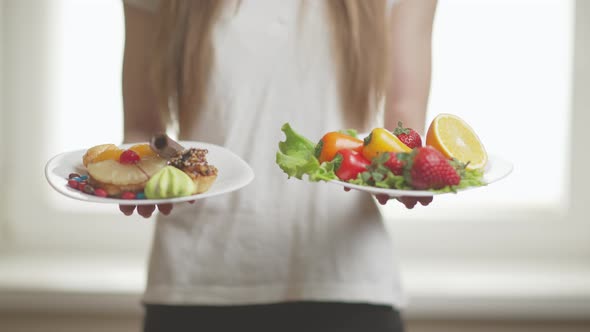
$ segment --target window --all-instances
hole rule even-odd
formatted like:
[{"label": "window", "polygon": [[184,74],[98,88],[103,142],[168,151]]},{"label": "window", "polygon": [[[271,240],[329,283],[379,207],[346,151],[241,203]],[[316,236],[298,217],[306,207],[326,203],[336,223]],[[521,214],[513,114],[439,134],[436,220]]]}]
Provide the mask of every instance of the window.
[{"label": "window", "polygon": [[150,222],[137,223],[140,218],[124,218],[113,205],[90,205],[70,200],[54,193],[44,179],[43,166],[50,157],[61,152],[108,142],[119,143],[122,139],[121,70],[124,34],[122,4],[119,0],[56,0],[52,1],[11,1],[6,3],[3,19],[6,29],[3,53],[5,73],[4,80],[3,122],[4,152],[2,158],[6,174],[3,185],[9,189],[2,192],[2,216],[8,247],[17,251],[48,251],[101,254],[114,253],[146,256],[152,226]]},{"label": "window", "polygon": [[[513,173],[503,181],[472,192],[453,196],[436,198],[435,206],[446,209],[453,219],[462,218],[451,211],[481,209],[487,210],[504,209],[545,209],[557,212],[564,210],[569,188],[569,125],[571,117],[574,12],[573,1],[553,0],[538,1],[530,0],[508,1],[483,0],[477,1],[459,0],[443,1],[438,6],[433,39],[433,73],[432,90],[428,116],[428,124],[438,113],[454,113],[466,120],[478,133],[489,153],[511,161],[515,166]],[[429,217],[433,210],[405,213],[403,217],[418,218]],[[398,213],[396,207],[386,207],[385,212],[393,216]]]}]

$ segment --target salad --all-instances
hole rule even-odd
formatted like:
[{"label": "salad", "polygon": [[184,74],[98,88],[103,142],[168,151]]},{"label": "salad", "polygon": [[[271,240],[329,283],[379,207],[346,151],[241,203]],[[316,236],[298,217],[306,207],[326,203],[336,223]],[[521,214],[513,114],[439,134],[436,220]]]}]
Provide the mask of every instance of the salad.
[{"label": "salad", "polygon": [[483,180],[484,168],[487,162],[487,154],[483,145],[471,127],[457,116],[449,114],[441,114],[431,122],[424,146],[421,135],[409,128],[404,128],[401,121],[393,131],[382,128],[374,128],[367,137],[360,138],[354,129],[328,132],[316,143],[295,131],[288,122],[281,127],[286,139],[279,143],[279,150],[276,154],[276,163],[287,175],[301,180],[305,177],[312,182],[336,180],[358,185],[389,189],[412,190],[427,190],[439,193],[448,192],[456,192],[460,189],[487,185]]}]

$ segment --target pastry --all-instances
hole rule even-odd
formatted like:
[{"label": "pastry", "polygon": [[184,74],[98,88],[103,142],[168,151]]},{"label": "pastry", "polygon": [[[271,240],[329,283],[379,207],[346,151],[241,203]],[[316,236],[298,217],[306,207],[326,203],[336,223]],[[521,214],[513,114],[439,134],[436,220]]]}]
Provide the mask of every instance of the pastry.
[{"label": "pastry", "polygon": [[193,181],[186,173],[175,167],[171,166],[166,166],[152,176],[146,185],[144,191],[146,198],[151,199],[159,199],[179,197],[193,195],[196,191],[196,187]]},{"label": "pastry", "polygon": [[186,173],[193,181],[196,187],[194,194],[206,192],[212,185],[217,178],[218,170],[215,166],[209,165],[206,159],[206,155],[209,151],[205,149],[190,148],[177,153],[177,155],[169,160],[168,164],[175,167]]},{"label": "pastry", "polygon": [[[86,154],[86,166],[89,178],[87,182],[95,188],[102,188],[107,192],[108,196],[119,196],[124,192],[131,192],[135,193],[143,191],[148,180],[159,171],[166,166],[167,161],[156,154],[145,149],[146,144],[137,145],[127,150],[121,150],[115,146],[116,150],[110,147],[104,148],[101,146],[91,148]],[[100,154],[96,154],[97,150],[102,150]],[[141,155],[134,151],[140,151]],[[90,156],[95,156],[91,160]]]},{"label": "pastry", "polygon": [[151,144],[138,144],[124,150],[113,144],[104,144],[95,146],[87,150],[82,159],[88,174],[83,176],[77,175],[68,179],[68,187],[103,197],[116,197],[125,199],[160,198],[168,198],[186,196],[207,192],[216,179],[218,171],[216,167],[209,165],[206,159],[207,150],[194,148],[186,149],[166,135],[162,134],[153,136]]},{"label": "pastry", "polygon": [[177,168],[185,172],[193,181],[196,187],[194,194],[198,194],[208,191],[217,178],[218,170],[215,166],[209,165],[206,158],[207,150],[194,148],[186,149],[165,134],[160,134],[152,137],[151,144],[152,149],[165,158],[169,159],[168,164]]}]

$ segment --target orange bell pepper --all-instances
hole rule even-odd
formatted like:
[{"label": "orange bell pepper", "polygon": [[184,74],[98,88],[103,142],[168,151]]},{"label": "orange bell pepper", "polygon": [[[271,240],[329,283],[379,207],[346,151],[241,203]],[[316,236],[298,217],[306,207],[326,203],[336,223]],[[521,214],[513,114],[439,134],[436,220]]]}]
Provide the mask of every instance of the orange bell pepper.
[{"label": "orange bell pepper", "polygon": [[365,138],[362,153],[366,159],[371,160],[383,153],[387,152],[392,153],[407,152],[411,152],[411,149],[407,146],[392,133],[384,128],[374,128],[370,135]]},{"label": "orange bell pepper", "polygon": [[332,161],[332,160],[336,155],[338,151],[345,149],[356,150],[354,151],[360,152],[363,147],[363,141],[359,139],[349,135],[339,132],[329,132],[323,136],[316,146],[315,151],[315,155],[318,159],[320,163]]}]

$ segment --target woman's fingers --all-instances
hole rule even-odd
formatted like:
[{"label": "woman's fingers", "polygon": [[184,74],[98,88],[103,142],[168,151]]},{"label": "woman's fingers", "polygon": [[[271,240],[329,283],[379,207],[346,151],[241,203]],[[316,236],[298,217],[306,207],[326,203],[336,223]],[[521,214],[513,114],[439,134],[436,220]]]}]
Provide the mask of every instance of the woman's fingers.
[{"label": "woman's fingers", "polygon": [[173,205],[171,204],[158,204],[157,206],[159,211],[163,214],[165,215],[169,215],[173,207]]},{"label": "woman's fingers", "polygon": [[119,208],[122,213],[127,216],[131,216],[133,213],[136,207],[135,205],[119,205]]},{"label": "woman's fingers", "polygon": [[[423,206],[429,205],[433,200],[433,196],[419,197],[404,196],[396,197],[392,197],[388,195],[384,194],[376,194],[375,196],[378,202],[382,205],[386,205],[390,199],[396,199],[400,202],[405,205],[406,208],[413,209],[419,202]],[[350,191],[351,189],[347,187],[343,187],[345,191]]]},{"label": "woman's fingers", "polygon": [[433,196],[430,196],[426,197],[422,197],[418,198],[418,202],[419,201],[421,205],[426,206],[430,204],[433,200]]},{"label": "woman's fingers", "polygon": [[147,218],[151,217],[151,216],[155,210],[156,206],[154,205],[141,205],[137,207],[137,210],[138,214],[145,218]]},{"label": "woman's fingers", "polygon": [[[137,206],[133,205],[119,205],[120,211],[127,216],[131,216],[137,208],[137,213],[143,217],[147,218],[151,217],[154,212],[156,208],[156,205],[141,205]],[[157,207],[160,212],[165,215],[169,215],[173,208],[173,204],[158,204]]]},{"label": "woman's fingers", "polygon": [[383,194],[379,194],[375,195],[376,198],[381,205],[383,205],[387,204],[387,203],[391,197],[387,195]]},{"label": "woman's fingers", "polygon": [[413,197],[403,196],[398,198],[398,200],[406,206],[406,208],[411,209],[413,208],[417,205],[418,201],[421,205],[426,206],[430,204],[433,200],[433,196],[421,197]]},{"label": "woman's fingers", "polygon": [[411,209],[414,208],[418,201],[418,199],[414,197],[402,196],[398,198],[399,201],[405,205],[407,209]]}]

